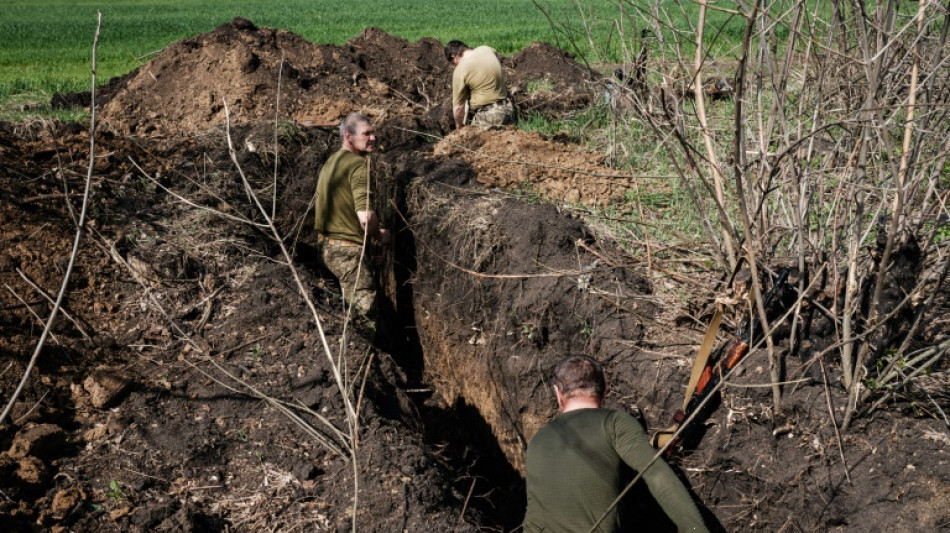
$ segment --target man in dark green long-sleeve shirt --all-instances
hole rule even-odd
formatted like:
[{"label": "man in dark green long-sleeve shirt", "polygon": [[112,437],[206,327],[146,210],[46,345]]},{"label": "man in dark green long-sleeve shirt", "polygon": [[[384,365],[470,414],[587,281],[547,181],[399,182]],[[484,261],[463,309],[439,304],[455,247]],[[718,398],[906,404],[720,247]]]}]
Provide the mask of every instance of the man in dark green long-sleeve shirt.
[{"label": "man in dark green long-sleeve shirt", "polygon": [[[524,533],[551,532],[578,533],[588,532],[608,509],[623,489],[621,474],[623,463],[643,474],[643,478],[653,496],[681,532],[708,532],[697,508],[686,489],[662,458],[648,467],[655,453],[641,424],[628,413],[601,408],[607,386],[600,364],[591,357],[576,355],[562,360],[555,368],[552,376],[560,414],[534,436],[528,446],[526,474],[527,492],[527,510],[524,522]],[[635,529],[633,524],[622,524],[615,507],[609,512],[596,531],[610,533]]]}]

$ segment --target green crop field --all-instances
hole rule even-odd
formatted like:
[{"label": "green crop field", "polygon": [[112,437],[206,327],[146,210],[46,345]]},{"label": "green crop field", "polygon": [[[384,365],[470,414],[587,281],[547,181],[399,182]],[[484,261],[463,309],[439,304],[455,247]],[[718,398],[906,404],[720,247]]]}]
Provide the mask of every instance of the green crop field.
[{"label": "green crop field", "polygon": [[[616,50],[618,19],[628,26],[649,8],[623,3],[627,15],[622,17],[620,4],[611,0],[470,0],[461,3],[435,0],[365,0],[348,4],[323,0],[244,1],[152,0],[112,0],[108,2],[81,0],[0,0],[0,36],[0,107],[21,95],[31,95],[40,101],[57,91],[87,90],[89,85],[91,50],[98,10],[102,10],[102,25],[98,55],[98,82],[132,71],[170,43],[207,31],[240,15],[260,26],[283,28],[299,34],[311,42],[341,44],[372,25],[411,41],[430,36],[444,42],[457,38],[474,45],[489,44],[505,55],[515,52],[535,41],[547,41],[572,51],[572,41],[589,52],[591,42]],[[741,22],[722,21],[733,32],[741,32]],[[563,29],[568,26],[574,29],[570,38]],[[689,31],[688,22],[683,24],[684,35]]]}]

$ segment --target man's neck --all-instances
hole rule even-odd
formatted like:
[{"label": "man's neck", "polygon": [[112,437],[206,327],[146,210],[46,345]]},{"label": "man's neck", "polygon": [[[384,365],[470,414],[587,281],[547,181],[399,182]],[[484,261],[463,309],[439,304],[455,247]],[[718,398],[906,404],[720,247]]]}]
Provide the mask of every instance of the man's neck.
[{"label": "man's neck", "polygon": [[583,409],[597,408],[601,407],[601,402],[599,399],[590,397],[572,397],[564,400],[561,408],[561,412],[564,413],[576,410]]},{"label": "man's neck", "polygon": [[342,149],[361,157],[367,156],[368,152],[361,152],[357,150],[348,143],[342,143]]}]

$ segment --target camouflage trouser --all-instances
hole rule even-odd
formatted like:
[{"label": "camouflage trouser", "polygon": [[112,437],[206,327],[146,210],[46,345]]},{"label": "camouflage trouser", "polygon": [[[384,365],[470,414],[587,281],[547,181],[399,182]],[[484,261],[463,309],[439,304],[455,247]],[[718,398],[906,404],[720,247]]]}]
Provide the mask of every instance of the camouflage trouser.
[{"label": "camouflage trouser", "polygon": [[512,102],[510,98],[509,98],[481,107],[475,110],[471,119],[470,124],[474,126],[489,127],[494,126],[513,125],[517,124],[517,116]]},{"label": "camouflage trouser", "polygon": [[361,247],[334,244],[324,241],[321,247],[321,256],[326,267],[338,278],[344,300],[348,304],[352,304],[355,311],[371,320],[375,320],[377,312],[376,303],[376,286],[372,271],[365,261],[360,266]]}]

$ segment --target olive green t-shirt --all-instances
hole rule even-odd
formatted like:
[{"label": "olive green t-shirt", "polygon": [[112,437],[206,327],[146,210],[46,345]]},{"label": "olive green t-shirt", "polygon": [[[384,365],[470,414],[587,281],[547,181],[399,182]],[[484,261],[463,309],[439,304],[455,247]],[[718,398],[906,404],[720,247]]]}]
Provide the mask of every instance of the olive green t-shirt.
[{"label": "olive green t-shirt", "polygon": [[455,68],[453,74],[453,107],[462,106],[467,100],[471,108],[487,105],[508,97],[504,75],[501,66],[493,48],[486,46],[480,46],[470,51]]},{"label": "olive green t-shirt", "polygon": [[[572,533],[589,531],[622,491],[622,463],[639,472],[647,467],[656,451],[649,443],[648,437],[640,423],[627,413],[603,408],[575,410],[560,414],[534,436],[528,446],[526,467],[527,507],[523,531],[527,533],[550,532]],[[658,459],[644,474],[643,478],[653,496],[680,531],[707,532],[699,511],[686,489],[665,461]],[[596,530],[610,533],[631,529],[631,524],[621,524],[615,508]]]},{"label": "olive green t-shirt", "polygon": [[361,243],[364,238],[364,233],[356,212],[373,210],[368,187],[368,176],[365,158],[357,155],[345,149],[340,149],[327,160],[320,172],[318,179],[315,200],[315,230],[327,236]]}]

